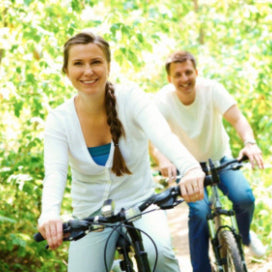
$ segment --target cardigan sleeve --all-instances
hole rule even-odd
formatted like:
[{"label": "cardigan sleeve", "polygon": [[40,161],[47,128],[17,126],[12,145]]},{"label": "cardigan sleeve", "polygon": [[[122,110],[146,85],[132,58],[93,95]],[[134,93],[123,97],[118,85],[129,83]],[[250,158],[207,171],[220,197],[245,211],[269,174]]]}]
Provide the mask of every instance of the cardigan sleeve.
[{"label": "cardigan sleeve", "polygon": [[39,225],[46,221],[51,219],[55,219],[60,217],[60,213],[61,205],[67,178],[68,160],[68,146],[64,128],[61,121],[57,113],[53,111],[54,112],[49,113],[46,123],[45,129],[44,144],[44,157],[45,177],[43,183],[42,206],[42,212],[40,217],[38,221]]},{"label": "cardigan sleeve", "polygon": [[162,115],[150,98],[150,96],[142,91],[138,88],[134,88],[130,93],[130,97],[128,102],[129,108],[133,110],[133,117],[136,121],[142,128],[151,142],[170,160],[171,160],[183,175],[189,170],[196,167],[199,167],[199,163],[197,161],[187,149],[180,141],[176,135],[172,132],[167,122]]}]

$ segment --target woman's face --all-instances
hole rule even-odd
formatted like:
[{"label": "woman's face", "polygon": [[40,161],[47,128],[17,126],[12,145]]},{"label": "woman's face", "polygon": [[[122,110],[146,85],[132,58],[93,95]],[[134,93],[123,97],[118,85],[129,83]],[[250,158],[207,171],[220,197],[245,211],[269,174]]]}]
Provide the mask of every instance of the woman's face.
[{"label": "woman's face", "polygon": [[106,83],[109,75],[110,69],[110,65],[107,60],[103,51],[99,46],[93,43],[87,44],[80,44],[72,45],[69,50],[68,59],[68,63],[66,73],[68,77],[73,85],[79,92],[90,95],[98,94],[102,94],[104,95]]}]

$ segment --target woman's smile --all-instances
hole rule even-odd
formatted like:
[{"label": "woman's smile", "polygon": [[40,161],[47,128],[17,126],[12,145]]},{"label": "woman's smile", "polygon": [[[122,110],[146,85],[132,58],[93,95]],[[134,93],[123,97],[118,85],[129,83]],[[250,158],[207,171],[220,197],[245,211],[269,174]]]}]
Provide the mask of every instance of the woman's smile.
[{"label": "woman's smile", "polygon": [[69,58],[67,70],[67,75],[75,88],[80,92],[88,94],[99,94],[104,95],[106,83],[109,75],[110,66],[103,51],[100,47],[95,44],[77,44],[72,46],[69,52]]}]

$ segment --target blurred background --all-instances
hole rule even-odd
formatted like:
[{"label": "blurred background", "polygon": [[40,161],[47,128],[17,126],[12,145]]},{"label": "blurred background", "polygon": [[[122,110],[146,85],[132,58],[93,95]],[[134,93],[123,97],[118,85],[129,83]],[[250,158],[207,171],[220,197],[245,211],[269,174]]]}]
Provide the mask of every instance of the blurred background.
[{"label": "blurred background", "polygon": [[[264,171],[252,171],[246,168],[246,174],[250,180],[256,197],[256,210],[252,227],[257,232],[268,247],[267,256],[260,261],[264,262],[271,256],[272,248],[272,184],[271,180],[272,104],[271,92],[272,80],[272,2],[259,0],[170,0],[131,0],[126,1],[106,0],[1,0],[0,7],[0,257],[0,272],[15,271],[66,271],[67,253],[67,244],[54,252],[44,250],[44,244],[36,244],[31,237],[37,230],[37,221],[40,212],[43,172],[43,139],[44,121],[49,111],[76,93],[61,71],[63,45],[68,38],[84,29],[89,29],[103,37],[110,42],[112,53],[111,82],[135,81],[145,92],[157,92],[167,81],[164,63],[168,55],[175,50],[187,50],[195,55],[200,76],[216,79],[223,84],[234,97],[253,128],[257,141],[263,152],[266,167]],[[234,157],[243,145],[235,132],[228,125]],[[70,181],[69,175],[63,205],[63,214],[71,213],[69,193]]]}]

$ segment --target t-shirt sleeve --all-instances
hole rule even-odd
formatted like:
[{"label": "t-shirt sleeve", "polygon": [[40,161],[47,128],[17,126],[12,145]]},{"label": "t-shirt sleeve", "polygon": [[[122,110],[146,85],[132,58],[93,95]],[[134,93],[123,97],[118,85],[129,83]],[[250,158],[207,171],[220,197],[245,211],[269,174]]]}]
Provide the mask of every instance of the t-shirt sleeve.
[{"label": "t-shirt sleeve", "polygon": [[223,115],[230,107],[236,104],[237,104],[235,100],[229,93],[222,84],[218,83],[214,83],[213,90],[213,102],[218,111]]}]

